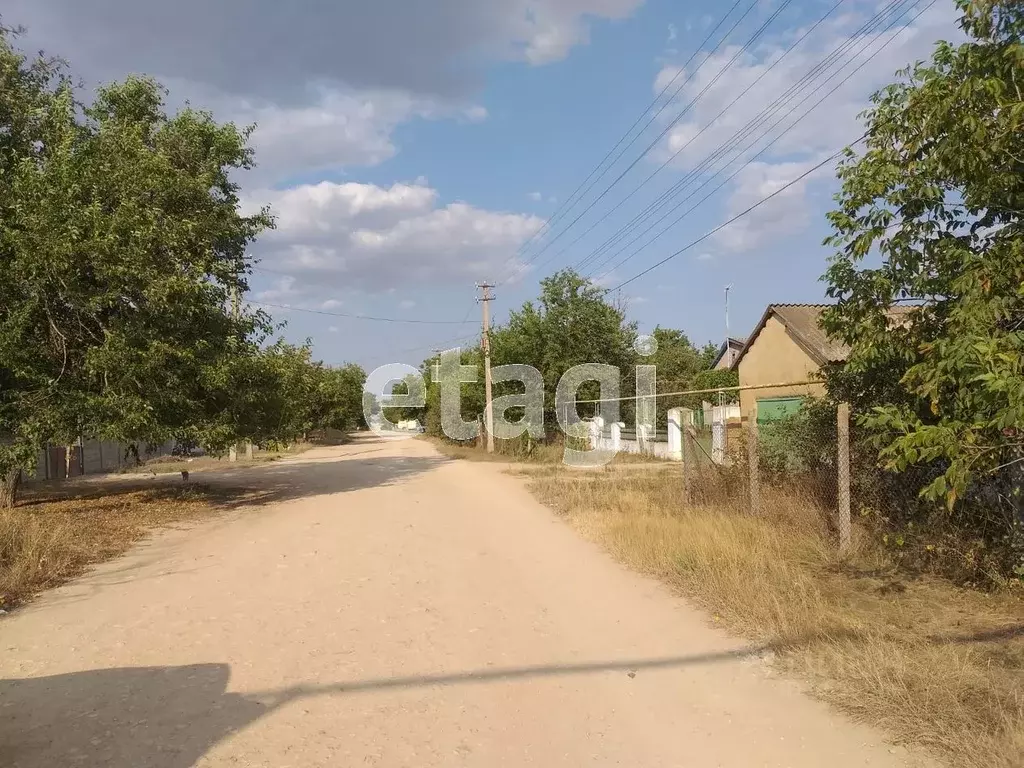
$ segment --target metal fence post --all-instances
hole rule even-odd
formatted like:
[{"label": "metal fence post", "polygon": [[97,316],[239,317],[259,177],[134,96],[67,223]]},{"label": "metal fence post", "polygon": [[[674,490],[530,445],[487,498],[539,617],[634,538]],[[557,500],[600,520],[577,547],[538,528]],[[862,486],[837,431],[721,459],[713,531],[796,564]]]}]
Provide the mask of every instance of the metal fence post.
[{"label": "metal fence post", "polygon": [[838,444],[837,449],[838,517],[839,547],[840,553],[845,554],[849,550],[851,534],[850,458],[849,431],[850,406],[846,402],[838,404],[837,415],[837,426]]},{"label": "metal fence post", "polygon": [[755,516],[760,514],[761,506],[759,468],[759,451],[758,438],[757,409],[755,405],[748,414],[748,423],[747,442],[749,473],[749,497],[750,513]]}]

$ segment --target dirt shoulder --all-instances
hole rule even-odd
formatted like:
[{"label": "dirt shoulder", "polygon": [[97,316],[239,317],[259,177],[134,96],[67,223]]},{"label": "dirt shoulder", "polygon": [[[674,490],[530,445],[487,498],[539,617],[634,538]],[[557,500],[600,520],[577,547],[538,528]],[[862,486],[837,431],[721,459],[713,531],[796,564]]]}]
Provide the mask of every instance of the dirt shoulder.
[{"label": "dirt shoulder", "polygon": [[520,468],[537,496],[560,512],[582,534],[637,571],[654,576],[702,606],[717,624],[773,648],[776,668],[808,683],[817,695],[861,721],[883,727],[897,742],[929,748],[957,768],[1015,768],[1024,764],[1024,601],[1018,592],[988,593],[959,588],[943,580],[901,570],[862,532],[852,555],[841,559],[821,512],[807,502],[768,490],[762,517],[719,507],[698,507],[685,503],[678,466],[651,472],[577,472],[560,467]]}]

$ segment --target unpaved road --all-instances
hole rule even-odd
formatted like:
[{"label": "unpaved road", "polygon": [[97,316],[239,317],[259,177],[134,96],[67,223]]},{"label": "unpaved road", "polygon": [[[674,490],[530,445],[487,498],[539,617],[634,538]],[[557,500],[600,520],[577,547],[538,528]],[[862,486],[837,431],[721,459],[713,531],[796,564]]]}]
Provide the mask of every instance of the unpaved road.
[{"label": "unpaved road", "polygon": [[795,684],[776,679],[756,653],[708,627],[705,618],[656,583],[625,571],[533,500],[520,481],[488,465],[443,460],[423,441],[389,442],[365,439],[341,448],[320,449],[288,462],[242,472],[273,490],[277,501],[188,529],[172,531],[0,622],[0,766],[46,767],[327,766],[550,766],[876,768],[922,764],[802,694]]}]

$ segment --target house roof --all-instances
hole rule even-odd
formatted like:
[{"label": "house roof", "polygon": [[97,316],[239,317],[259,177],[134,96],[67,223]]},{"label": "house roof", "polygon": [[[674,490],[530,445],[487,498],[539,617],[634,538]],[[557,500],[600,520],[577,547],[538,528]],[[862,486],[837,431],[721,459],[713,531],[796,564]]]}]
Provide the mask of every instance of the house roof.
[{"label": "house roof", "polygon": [[[822,312],[832,305],[818,304],[773,304],[768,306],[764,314],[731,366],[736,368],[769,320],[774,315],[785,327],[787,332],[794,340],[812,359],[819,366],[829,362],[843,362],[848,357],[850,350],[847,344],[829,338],[819,324]],[[916,308],[912,306],[896,306],[889,309],[889,315],[902,315]]]},{"label": "house roof", "polygon": [[728,349],[732,349],[741,350],[745,344],[745,339],[732,337],[729,337],[726,341],[721,344],[716,357],[711,364],[712,368],[716,367],[726,353]]}]

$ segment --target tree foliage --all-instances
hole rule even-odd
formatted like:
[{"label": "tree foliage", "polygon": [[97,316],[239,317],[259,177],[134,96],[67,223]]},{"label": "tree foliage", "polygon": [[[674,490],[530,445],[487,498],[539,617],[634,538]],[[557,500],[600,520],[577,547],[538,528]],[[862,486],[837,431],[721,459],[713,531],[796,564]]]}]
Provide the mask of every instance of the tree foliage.
[{"label": "tree foliage", "polygon": [[[242,216],[235,175],[254,165],[248,130],[216,122],[209,113],[186,109],[170,116],[163,110],[163,90],[152,79],[136,77],[100,89],[92,103],[79,103],[65,67],[59,61],[20,54],[10,31],[0,27],[0,473],[7,490],[0,502],[10,504],[20,469],[32,466],[38,449],[48,442],[68,443],[82,435],[131,442],[180,438],[218,452],[241,438],[261,442],[297,434],[319,421],[354,424],[354,414],[328,395],[362,386],[358,369],[330,372],[311,362],[308,348],[262,347],[271,328],[264,313],[229,308],[246,290],[246,246],[274,222],[268,210]],[[301,414],[291,398],[302,395]]]},{"label": "tree foliage", "polygon": [[[708,370],[718,348],[710,344],[698,349],[682,331],[658,327],[650,334],[657,343],[653,354],[643,355],[636,350],[637,324],[627,318],[624,307],[609,301],[607,292],[572,270],[563,270],[541,281],[539,296],[511,312],[508,322],[492,330],[492,365],[527,364],[541,372],[544,380],[546,423],[551,428],[556,422],[554,400],[557,383],[567,370],[576,365],[594,363],[618,366],[620,373],[620,395],[627,398],[635,393],[635,365],[656,365],[659,392],[699,387],[734,386],[735,373]],[[460,384],[463,418],[472,419],[482,415],[485,407],[482,349],[478,345],[461,351],[461,364],[478,366],[478,381]],[[406,409],[401,412],[403,418],[423,417],[429,433],[441,435],[439,387],[433,382],[436,357],[423,361],[422,370],[427,385],[425,414]],[[664,428],[666,408],[691,402],[677,399],[658,399],[658,421]],[[522,390],[520,383],[495,383],[494,397]],[[620,416],[626,423],[634,419],[635,405],[628,399],[623,401]],[[595,399],[598,395],[597,385],[580,387],[579,400]],[[581,402],[577,410],[585,417],[593,407]],[[508,417],[514,421],[518,416],[511,412]]]},{"label": "tree foliage", "polygon": [[[516,363],[531,365],[543,373],[546,393],[546,410],[554,414],[554,394],[557,383],[567,370],[583,363],[601,363],[617,366],[622,371],[631,371],[637,357],[633,347],[637,334],[636,324],[627,320],[623,309],[608,302],[605,291],[572,270],[563,270],[541,281],[541,290],[537,300],[524,303],[520,310],[511,312],[508,323],[492,334],[492,358],[495,365]],[[585,385],[581,390],[581,399],[597,398],[597,389]]]},{"label": "tree foliage", "polygon": [[827,242],[838,249],[827,272],[829,294],[839,301],[823,318],[827,330],[846,341],[852,349],[846,369],[832,377],[832,386],[860,404],[875,407],[864,423],[882,435],[882,458],[892,470],[930,463],[942,469],[922,491],[930,498],[943,498],[951,506],[968,494],[1003,499],[1020,510],[1024,446],[1024,251],[1020,218],[1024,207],[1024,7],[1014,2],[960,0],[960,25],[969,38],[963,45],[938,42],[932,60],[901,72],[901,80],[876,94],[867,116],[866,150],[859,156],[850,151],[838,171],[843,186],[830,220],[835,232]]}]

